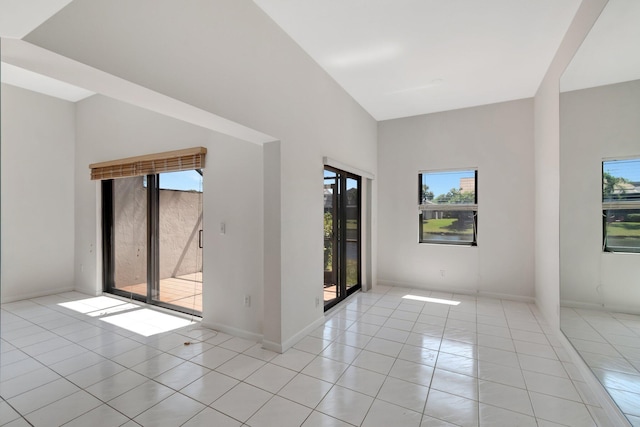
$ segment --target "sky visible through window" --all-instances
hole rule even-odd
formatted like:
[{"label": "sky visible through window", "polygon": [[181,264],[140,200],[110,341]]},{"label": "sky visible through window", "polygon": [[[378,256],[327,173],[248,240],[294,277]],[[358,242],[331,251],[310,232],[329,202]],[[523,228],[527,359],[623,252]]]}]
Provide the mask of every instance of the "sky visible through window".
[{"label": "sky visible through window", "polygon": [[425,184],[429,186],[429,191],[433,192],[435,198],[439,196],[439,195],[448,193],[453,188],[460,189],[460,178],[474,178],[475,174],[475,170],[464,170],[466,171],[436,172],[422,172],[422,184]]},{"label": "sky visible through window", "polygon": [[[160,189],[164,189],[186,191],[194,191],[201,192],[203,191],[202,184],[202,177],[196,170],[189,170],[180,172],[162,173],[160,176]],[[143,186],[146,187],[146,177],[144,177]]]},{"label": "sky visible through window", "polygon": [[[357,186],[357,181],[353,179],[348,179],[347,182],[347,190],[358,187]],[[324,177],[327,178],[335,178],[336,174],[335,172],[324,169]]]},{"label": "sky visible through window", "polygon": [[603,171],[610,174],[615,177],[625,178],[628,182],[640,182],[640,159],[628,159],[630,160],[625,160],[603,161]]}]

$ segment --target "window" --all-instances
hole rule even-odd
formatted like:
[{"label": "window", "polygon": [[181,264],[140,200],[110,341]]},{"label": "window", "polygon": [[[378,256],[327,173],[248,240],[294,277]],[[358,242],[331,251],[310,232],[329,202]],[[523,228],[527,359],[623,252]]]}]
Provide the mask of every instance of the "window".
[{"label": "window", "polygon": [[603,221],[603,250],[607,252],[623,252],[640,253],[640,158],[634,159],[602,161],[602,199]]},{"label": "window", "polygon": [[344,299],[349,295],[361,288],[361,177],[329,166],[325,166],[324,173],[324,303],[325,311]]},{"label": "window", "polygon": [[477,232],[477,169],[431,172],[423,172],[419,174],[419,188],[418,192],[419,214],[419,243],[431,243],[465,245],[473,246],[477,244],[476,238]]}]

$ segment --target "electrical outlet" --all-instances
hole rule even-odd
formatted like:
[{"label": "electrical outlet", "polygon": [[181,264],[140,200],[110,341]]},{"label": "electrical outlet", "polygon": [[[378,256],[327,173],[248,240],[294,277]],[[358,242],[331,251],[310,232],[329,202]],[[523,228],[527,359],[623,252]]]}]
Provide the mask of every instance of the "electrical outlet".
[{"label": "electrical outlet", "polygon": [[251,299],[250,295],[245,295],[244,300],[244,306],[248,308],[249,307],[251,306]]},{"label": "electrical outlet", "polygon": [[319,297],[315,297],[315,306],[316,308],[319,307],[320,302],[320,298]]},{"label": "electrical outlet", "polygon": [[220,225],[220,234],[222,235],[226,234],[226,224],[223,222],[221,222]]},{"label": "electrical outlet", "polygon": [[441,278],[442,276],[444,279],[445,275],[445,271],[446,270],[442,269],[440,271]]}]

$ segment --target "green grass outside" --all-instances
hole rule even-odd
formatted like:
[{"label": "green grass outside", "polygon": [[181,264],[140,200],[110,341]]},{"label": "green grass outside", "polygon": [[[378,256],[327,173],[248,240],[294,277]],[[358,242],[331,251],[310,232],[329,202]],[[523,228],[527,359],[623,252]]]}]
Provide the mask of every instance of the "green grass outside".
[{"label": "green grass outside", "polygon": [[471,235],[473,233],[473,229],[471,225],[464,229],[457,229],[453,222],[459,221],[455,218],[446,218],[442,219],[436,219],[424,220],[422,225],[424,233],[439,234],[467,234]]},{"label": "green grass outside", "polygon": [[[453,223],[458,220],[454,218],[445,218],[443,219],[432,219],[423,221],[423,233],[442,234],[472,234],[473,230],[471,226],[464,229],[457,229]],[[609,236],[615,236],[640,237],[640,222],[621,222],[617,223],[611,223],[607,224],[607,230]]]},{"label": "green grass outside", "polygon": [[621,236],[636,237],[640,237],[640,222],[613,222],[607,224],[607,234],[611,236]]},{"label": "green grass outside", "polygon": [[[346,286],[349,287],[358,284],[358,265],[357,260],[353,259],[346,259]],[[333,267],[331,263],[329,266],[325,265],[325,271],[330,271]]]},{"label": "green grass outside", "polygon": [[357,260],[351,259],[346,259],[346,286],[350,287],[358,283],[358,267]]}]

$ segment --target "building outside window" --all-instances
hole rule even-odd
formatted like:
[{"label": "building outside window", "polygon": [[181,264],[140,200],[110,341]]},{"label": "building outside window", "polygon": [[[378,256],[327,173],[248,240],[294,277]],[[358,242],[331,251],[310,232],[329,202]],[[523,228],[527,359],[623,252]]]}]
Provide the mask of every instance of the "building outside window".
[{"label": "building outside window", "polygon": [[460,170],[438,171],[426,171],[419,173],[418,203],[419,207],[419,243],[429,243],[463,245],[473,246],[477,245],[477,215],[478,211],[477,192],[477,169],[462,169]]},{"label": "building outside window", "polygon": [[640,157],[631,159],[611,160],[602,161],[602,201],[603,223],[603,251],[608,252],[617,252],[640,253]]}]

